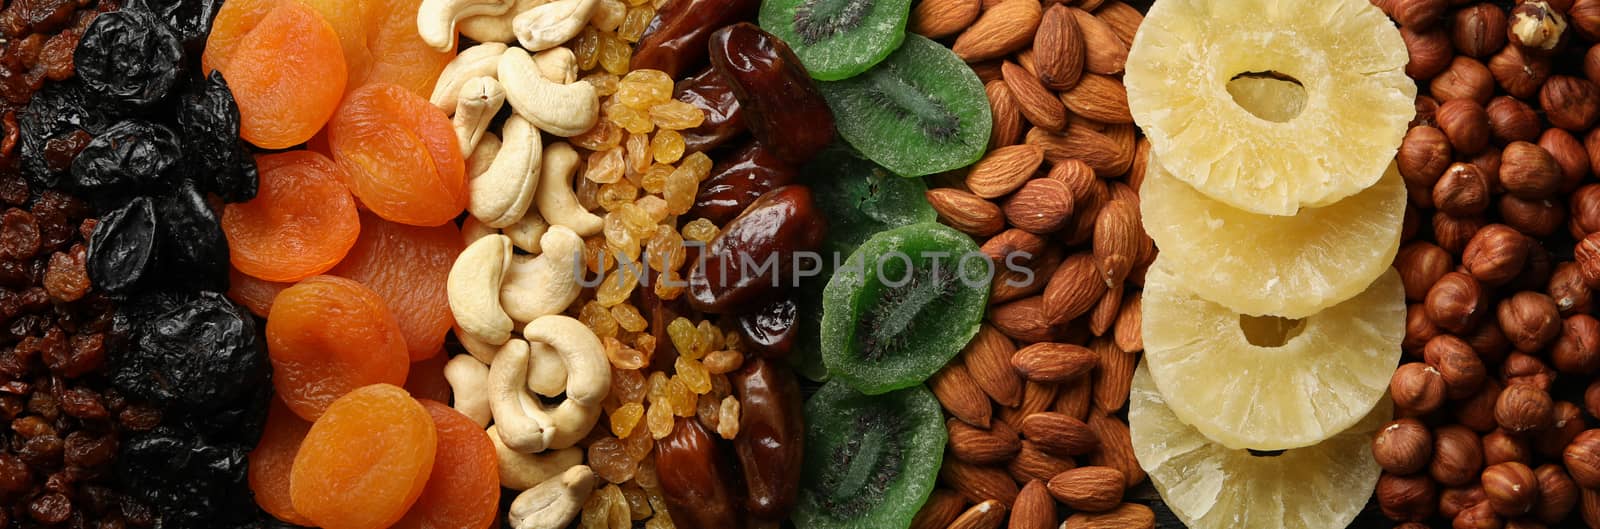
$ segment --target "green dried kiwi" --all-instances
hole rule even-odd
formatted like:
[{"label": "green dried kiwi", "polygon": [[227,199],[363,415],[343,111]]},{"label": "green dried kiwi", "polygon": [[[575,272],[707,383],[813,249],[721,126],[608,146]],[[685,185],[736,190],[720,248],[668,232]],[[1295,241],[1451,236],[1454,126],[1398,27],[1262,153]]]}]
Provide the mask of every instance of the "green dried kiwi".
[{"label": "green dried kiwi", "polygon": [[865,395],[835,380],[821,387],[805,404],[806,440],[800,495],[793,519],[797,529],[902,529],[907,527],[932,492],[947,440],[940,404],[930,391],[921,385],[878,396]]},{"label": "green dried kiwi", "polygon": [[911,224],[936,221],[937,215],[924,197],[928,187],[919,179],[901,177],[859,156],[842,146],[836,146],[820,154],[802,169],[802,178],[813,191],[818,208],[829,221],[829,231],[825,244],[826,251],[848,255],[869,238],[882,231]]},{"label": "green dried kiwi", "polygon": [[824,363],[834,379],[840,380],[867,394],[879,394],[919,384],[939,370],[963,348],[978,331],[987,301],[993,268],[969,236],[938,223],[919,223],[882,232],[865,241],[835,272],[824,290],[821,341]]},{"label": "green dried kiwi", "polygon": [[759,26],[789,44],[813,78],[828,81],[846,79],[860,74],[882,61],[900,46],[906,35],[906,26],[910,9],[911,0],[765,0],[759,14]]},{"label": "green dried kiwi", "polygon": [[986,149],[992,126],[992,115],[983,84],[969,66],[943,45],[916,35],[908,35],[904,43],[884,61],[861,75],[845,80],[819,83],[821,91],[835,115],[841,117],[836,123],[840,136],[867,158],[900,175],[921,176],[965,167],[977,161]]}]

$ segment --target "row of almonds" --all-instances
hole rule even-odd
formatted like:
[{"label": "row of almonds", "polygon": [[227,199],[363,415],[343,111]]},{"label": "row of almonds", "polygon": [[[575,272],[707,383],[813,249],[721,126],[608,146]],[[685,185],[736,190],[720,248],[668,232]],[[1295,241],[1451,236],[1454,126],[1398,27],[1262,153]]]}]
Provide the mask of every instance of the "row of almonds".
[{"label": "row of almonds", "polygon": [[[982,78],[995,117],[989,154],[968,171],[939,176],[927,197],[943,222],[975,237],[995,263],[1023,264],[1026,272],[1002,266],[993,283],[988,321],[958,359],[934,377],[930,384],[948,415],[949,447],[937,488],[912,525],[913,529],[1153,528],[1154,514],[1147,506],[1124,502],[1124,492],[1146,480],[1132,450],[1125,410],[1141,345],[1140,286],[1156,251],[1139,220],[1138,193],[1149,146],[1134,127],[1120,78],[1132,40],[1143,17],[1136,9],[1116,0],[923,0],[912,12],[911,30],[934,39],[953,39],[952,47]],[[1057,504],[1073,512],[1062,521]]]}]

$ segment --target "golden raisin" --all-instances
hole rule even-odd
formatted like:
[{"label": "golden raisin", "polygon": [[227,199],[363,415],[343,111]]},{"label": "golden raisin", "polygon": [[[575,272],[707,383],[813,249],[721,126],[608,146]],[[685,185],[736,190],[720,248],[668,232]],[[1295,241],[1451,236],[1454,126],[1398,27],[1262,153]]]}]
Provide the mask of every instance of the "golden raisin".
[{"label": "golden raisin", "polygon": [[674,130],[659,130],[652,139],[651,148],[655,161],[661,163],[675,163],[682,158],[685,148],[684,140],[681,134]]}]

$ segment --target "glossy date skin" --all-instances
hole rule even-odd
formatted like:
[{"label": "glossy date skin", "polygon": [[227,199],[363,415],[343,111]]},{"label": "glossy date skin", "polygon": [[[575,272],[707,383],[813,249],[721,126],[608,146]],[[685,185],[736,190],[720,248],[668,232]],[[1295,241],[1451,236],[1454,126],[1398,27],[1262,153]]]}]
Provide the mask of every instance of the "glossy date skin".
[{"label": "glossy date skin", "polygon": [[749,361],[729,380],[741,403],[740,435],[733,441],[748,490],[746,508],[752,517],[768,520],[780,520],[788,517],[797,501],[804,449],[803,407],[797,378],[791,369],[757,357]]},{"label": "glossy date skin", "polygon": [[793,347],[797,331],[798,304],[789,295],[768,303],[757,310],[740,314],[739,325],[741,336],[747,345],[752,345],[763,358],[783,358],[788,356]]},{"label": "glossy date skin", "polygon": [[672,0],[662,7],[647,29],[637,46],[631,61],[631,70],[654,69],[665,71],[674,80],[705,65],[707,42],[713,32],[728,24],[753,17],[760,4],[758,0]]},{"label": "glossy date skin", "polygon": [[706,255],[696,261],[688,277],[688,296],[691,307],[702,312],[723,314],[747,311],[763,302],[782,287],[794,283],[795,252],[816,251],[828,232],[826,222],[816,210],[811,191],[803,185],[790,185],[773,190],[762,196],[741,215],[728,223],[706,248]]},{"label": "glossy date skin", "polygon": [[744,134],[746,129],[742,109],[728,82],[713,69],[707,68],[695,76],[679,81],[675,87],[675,99],[693,105],[706,115],[701,126],[681,131],[685,144],[685,153],[702,152],[716,148]]},{"label": "glossy date skin", "polygon": [[742,526],[729,478],[731,474],[725,466],[725,460],[716,440],[694,417],[677,419],[673,432],[666,437],[656,441],[656,460],[660,486],[676,526],[685,529],[737,529]]},{"label": "glossy date skin", "polygon": [[772,35],[749,23],[740,23],[717,30],[709,39],[712,67],[728,81],[743,110],[747,126],[756,139],[770,148],[777,157],[794,164],[803,164],[832,143],[835,135],[834,118],[816,83],[809,75],[788,45]]},{"label": "glossy date skin", "polygon": [[798,178],[798,172],[795,166],[777,158],[771,151],[758,142],[752,141],[730,155],[724,156],[713,168],[710,176],[702,184],[690,215],[707,219],[718,225],[724,225],[744,211],[761,196],[772,190],[795,182]]}]

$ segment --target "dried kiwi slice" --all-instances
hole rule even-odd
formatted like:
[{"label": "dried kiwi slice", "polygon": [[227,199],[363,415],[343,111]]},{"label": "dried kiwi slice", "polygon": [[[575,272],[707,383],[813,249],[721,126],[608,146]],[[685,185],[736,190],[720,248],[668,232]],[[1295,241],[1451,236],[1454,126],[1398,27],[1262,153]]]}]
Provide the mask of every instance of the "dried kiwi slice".
[{"label": "dried kiwi slice", "polygon": [[921,176],[964,167],[973,163],[983,154],[989,140],[992,116],[983,84],[969,66],[943,45],[916,35],[907,35],[900,48],[876,66],[862,74],[846,80],[820,83],[821,91],[835,115],[848,117],[837,121],[839,134],[866,157],[902,176]]},{"label": "dried kiwi slice", "polygon": [[760,9],[759,20],[761,27],[789,44],[813,78],[820,80],[840,80],[858,75],[883,60],[901,44],[906,34],[906,27],[911,0],[766,0]]},{"label": "dried kiwi slice", "polygon": [[987,303],[992,267],[969,236],[937,223],[921,223],[881,232],[867,240],[835,272],[824,291],[821,337],[824,362],[832,376],[867,394],[878,394],[919,384],[947,364],[977,332]]},{"label": "dried kiwi slice", "polygon": [[898,529],[907,528],[932,491],[947,440],[940,405],[931,392],[921,385],[884,395],[866,396],[835,380],[821,387],[805,406],[805,468],[802,475],[800,497],[792,519],[798,529]]},{"label": "dried kiwi slice", "polygon": [[825,245],[827,251],[848,255],[873,235],[889,229],[912,224],[935,221],[937,216],[925,198],[927,187],[920,179],[900,177],[839,145],[820,154],[803,168],[802,177],[813,191],[817,205],[829,222],[829,231]]}]

